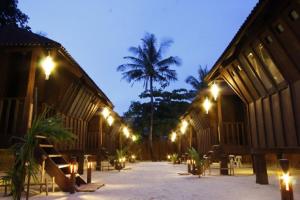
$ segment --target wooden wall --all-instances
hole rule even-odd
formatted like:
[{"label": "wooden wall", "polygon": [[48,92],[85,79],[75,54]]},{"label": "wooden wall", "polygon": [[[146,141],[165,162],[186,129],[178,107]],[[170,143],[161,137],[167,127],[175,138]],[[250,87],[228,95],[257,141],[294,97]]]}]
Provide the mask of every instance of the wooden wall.
[{"label": "wooden wall", "polygon": [[257,149],[280,148],[298,148],[300,144],[300,109],[300,49],[300,13],[299,4],[294,1],[273,1],[278,3],[270,6],[268,10],[262,13],[247,31],[247,32],[235,49],[234,55],[224,62],[230,64],[225,64],[220,71],[222,78],[228,83],[247,106],[247,118],[249,134],[252,147]]},{"label": "wooden wall", "polygon": [[[45,76],[43,71],[40,66],[40,62],[47,52],[43,49],[39,48],[14,48],[4,48],[0,49],[0,75],[1,73],[0,83],[0,147],[9,147],[9,138],[14,135],[21,135],[23,122],[29,123],[24,121],[24,113],[29,111],[24,109],[25,105],[25,99],[28,98],[27,92],[29,81],[29,69],[32,64],[34,68],[35,76],[33,81],[34,85],[31,91],[32,104],[34,106],[37,98],[37,112],[31,105],[33,113],[40,113],[47,109],[50,115],[58,114],[63,120],[66,127],[77,136],[74,144],[57,144],[57,148],[62,151],[79,151],[84,152],[88,149],[94,149],[99,147],[99,136],[100,124],[92,118],[99,115],[99,111],[105,106],[110,106],[99,93],[95,88],[91,87],[85,75],[80,71],[76,65],[68,60],[54,49],[51,53],[57,65],[50,76],[49,80],[45,80]],[[37,59],[33,59],[33,52],[35,52]],[[111,131],[107,129],[103,137]],[[108,144],[111,140],[106,140]]]}]

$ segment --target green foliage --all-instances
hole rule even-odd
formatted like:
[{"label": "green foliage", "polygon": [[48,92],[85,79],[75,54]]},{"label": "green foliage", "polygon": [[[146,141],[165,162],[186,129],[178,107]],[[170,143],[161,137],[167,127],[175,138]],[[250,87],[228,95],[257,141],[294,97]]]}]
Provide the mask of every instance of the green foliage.
[{"label": "green foliage", "polygon": [[64,128],[61,118],[55,117],[46,118],[46,112],[33,121],[32,125],[25,136],[21,138],[16,138],[20,141],[13,145],[12,148],[16,157],[14,166],[12,170],[8,172],[9,177],[11,177],[12,183],[12,189],[13,199],[20,199],[22,190],[23,190],[26,175],[31,176],[36,179],[35,175],[37,174],[38,170],[38,164],[34,156],[34,151],[38,144],[38,140],[36,137],[37,135],[46,136],[50,140],[54,142],[65,141],[72,141],[75,137],[73,134]]},{"label": "green foliage", "polygon": [[127,63],[119,66],[116,70],[122,72],[123,78],[133,85],[136,82],[143,82],[143,86],[146,92],[149,88],[150,96],[150,118],[147,119],[151,122],[144,127],[149,127],[149,131],[150,153],[153,160],[152,140],[154,121],[154,107],[153,96],[154,84],[158,84],[161,88],[165,88],[169,85],[171,81],[177,81],[177,74],[175,70],[171,69],[171,65],[180,65],[181,63],[180,58],[171,56],[163,59],[163,55],[166,49],[172,44],[172,40],[163,41],[158,47],[156,38],[154,34],[147,33],[142,39],[142,44],[137,47],[130,47],[129,50],[133,55],[124,57],[127,61]]},{"label": "green foliage", "polygon": [[126,157],[127,153],[127,148],[122,148],[124,149],[117,149],[116,152],[116,159],[118,160],[122,158]]},{"label": "green foliage", "polygon": [[124,79],[133,84],[136,82],[143,82],[145,90],[147,90],[151,83],[151,81],[158,83],[161,87],[165,87],[169,85],[170,81],[174,81],[177,80],[177,76],[176,71],[170,68],[171,65],[180,65],[180,59],[177,57],[170,56],[166,58],[162,58],[165,51],[174,41],[168,40],[161,42],[160,46],[157,45],[157,40],[154,34],[147,33],[142,39],[142,44],[137,47],[130,47],[129,50],[133,55],[124,57],[128,62],[119,66],[116,70],[122,72],[123,78]]},{"label": "green foliage", "polygon": [[203,162],[203,160],[198,153],[197,150],[195,150],[192,146],[189,150],[188,148],[188,153],[189,157],[193,160],[195,160],[196,164],[196,166],[202,166]]},{"label": "green foliage", "polygon": [[[153,133],[154,136],[166,136],[170,133],[171,129],[177,125],[179,117],[185,112],[189,105],[190,94],[188,90],[182,89],[178,89],[170,92],[167,91],[157,90],[154,91],[155,99],[154,104],[155,114],[154,112]],[[144,129],[148,126],[150,117],[150,113],[151,107],[149,103],[144,103],[138,101],[132,102],[128,111],[124,115],[125,120],[130,124],[134,131],[145,137],[148,135],[148,129]],[[140,95],[140,98],[148,98],[149,93],[145,92]]]},{"label": "green foliage", "polygon": [[1,0],[0,7],[0,27],[10,25],[30,30],[30,27],[27,25],[29,17],[20,10],[19,10],[17,6],[18,4],[18,0]]},{"label": "green foliage", "polygon": [[203,68],[200,64],[198,71],[198,76],[197,78],[193,76],[188,76],[186,80],[186,83],[190,84],[193,88],[194,90],[192,92],[194,97],[195,95],[196,97],[197,92],[200,90],[207,88],[207,84],[204,80],[209,71],[207,68],[207,66]]},{"label": "green foliage", "polygon": [[178,154],[175,153],[171,155],[170,159],[172,163],[176,163],[178,159]]}]

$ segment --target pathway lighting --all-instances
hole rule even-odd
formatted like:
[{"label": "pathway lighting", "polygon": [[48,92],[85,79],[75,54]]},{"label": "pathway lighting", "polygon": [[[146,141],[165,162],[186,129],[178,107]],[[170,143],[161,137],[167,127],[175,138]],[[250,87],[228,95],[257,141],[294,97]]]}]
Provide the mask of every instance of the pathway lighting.
[{"label": "pathway lighting", "polygon": [[206,97],[203,103],[203,106],[206,112],[207,115],[208,113],[208,112],[210,109],[212,105],[211,101],[207,98],[209,97]]},{"label": "pathway lighting", "polygon": [[114,122],[114,118],[110,115],[109,117],[108,115],[107,121],[109,125],[109,126],[113,126],[112,125]]},{"label": "pathway lighting", "polygon": [[167,156],[167,160],[170,160],[171,159],[171,155],[168,154]]},{"label": "pathway lighting", "polygon": [[70,177],[71,187],[70,192],[71,194],[75,193],[75,187],[77,170],[78,170],[78,166],[76,161],[74,161],[69,164],[71,176]]},{"label": "pathway lighting", "polygon": [[281,198],[283,200],[292,200],[294,199],[293,194],[293,190],[292,177],[290,176],[289,167],[289,161],[286,159],[280,159],[279,162],[282,169],[282,170],[281,174],[279,178],[280,178],[280,182]]},{"label": "pathway lighting", "polygon": [[53,70],[55,66],[55,62],[54,62],[52,57],[50,55],[50,54],[42,60],[41,65],[45,73],[45,79],[48,80],[50,75]]},{"label": "pathway lighting", "polygon": [[103,108],[103,109],[101,113],[102,115],[105,119],[109,116],[110,112],[108,108],[107,107]]},{"label": "pathway lighting", "polygon": [[215,83],[213,83],[210,89],[210,90],[215,101],[216,101],[218,96],[219,96],[220,89],[218,85]]},{"label": "pathway lighting", "polygon": [[175,142],[177,136],[176,132],[172,132],[171,137],[171,141],[174,142]]},{"label": "pathway lighting", "polygon": [[185,133],[188,126],[188,122],[185,120],[183,120],[181,124],[180,130],[183,135]]},{"label": "pathway lighting", "polygon": [[88,162],[87,173],[87,183],[91,183],[92,171],[92,162]]}]

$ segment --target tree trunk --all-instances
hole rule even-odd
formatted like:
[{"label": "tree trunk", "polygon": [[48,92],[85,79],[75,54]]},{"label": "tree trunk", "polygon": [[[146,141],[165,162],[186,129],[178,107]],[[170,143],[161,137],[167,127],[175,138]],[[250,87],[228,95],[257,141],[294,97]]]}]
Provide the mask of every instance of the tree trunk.
[{"label": "tree trunk", "polygon": [[150,152],[151,160],[154,161],[153,148],[153,141],[152,143],[153,139],[152,140],[153,136],[153,121],[154,109],[153,92],[153,80],[151,76],[150,81],[150,96],[151,102],[150,100],[151,106],[150,123],[149,141]]}]

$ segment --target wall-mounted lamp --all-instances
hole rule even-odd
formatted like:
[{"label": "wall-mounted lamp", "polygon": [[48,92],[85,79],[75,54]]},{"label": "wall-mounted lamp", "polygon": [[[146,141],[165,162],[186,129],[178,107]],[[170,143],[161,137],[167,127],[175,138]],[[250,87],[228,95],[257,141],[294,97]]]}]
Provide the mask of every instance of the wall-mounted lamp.
[{"label": "wall-mounted lamp", "polygon": [[207,98],[209,97],[206,97],[203,103],[203,106],[206,112],[207,115],[208,113],[208,112],[210,109],[212,105],[211,101]]},{"label": "wall-mounted lamp", "polygon": [[128,137],[129,139],[130,133],[127,127],[123,127],[123,133],[127,139]]},{"label": "wall-mounted lamp", "polygon": [[137,136],[136,135],[132,135],[131,138],[134,143],[137,139]]},{"label": "wall-mounted lamp", "polygon": [[183,135],[185,133],[188,126],[188,122],[185,120],[183,120],[181,124],[180,131]]},{"label": "wall-mounted lamp", "polygon": [[55,62],[54,62],[52,57],[50,55],[50,54],[42,60],[41,65],[45,73],[45,79],[48,80],[50,75],[53,70],[55,66]]},{"label": "wall-mounted lamp", "polygon": [[111,126],[112,126],[114,122],[114,118],[110,115],[109,117],[108,115],[107,121],[110,127]]},{"label": "wall-mounted lamp", "polygon": [[212,95],[215,101],[217,100],[217,98],[219,95],[220,90],[219,86],[215,83],[213,83],[210,89]]},{"label": "wall-mounted lamp", "polygon": [[110,115],[110,112],[108,108],[106,106],[105,109],[104,107],[101,113],[102,115],[105,119]]},{"label": "wall-mounted lamp", "polygon": [[171,135],[171,141],[173,142],[177,141],[176,140],[177,135],[176,132],[172,132]]}]

